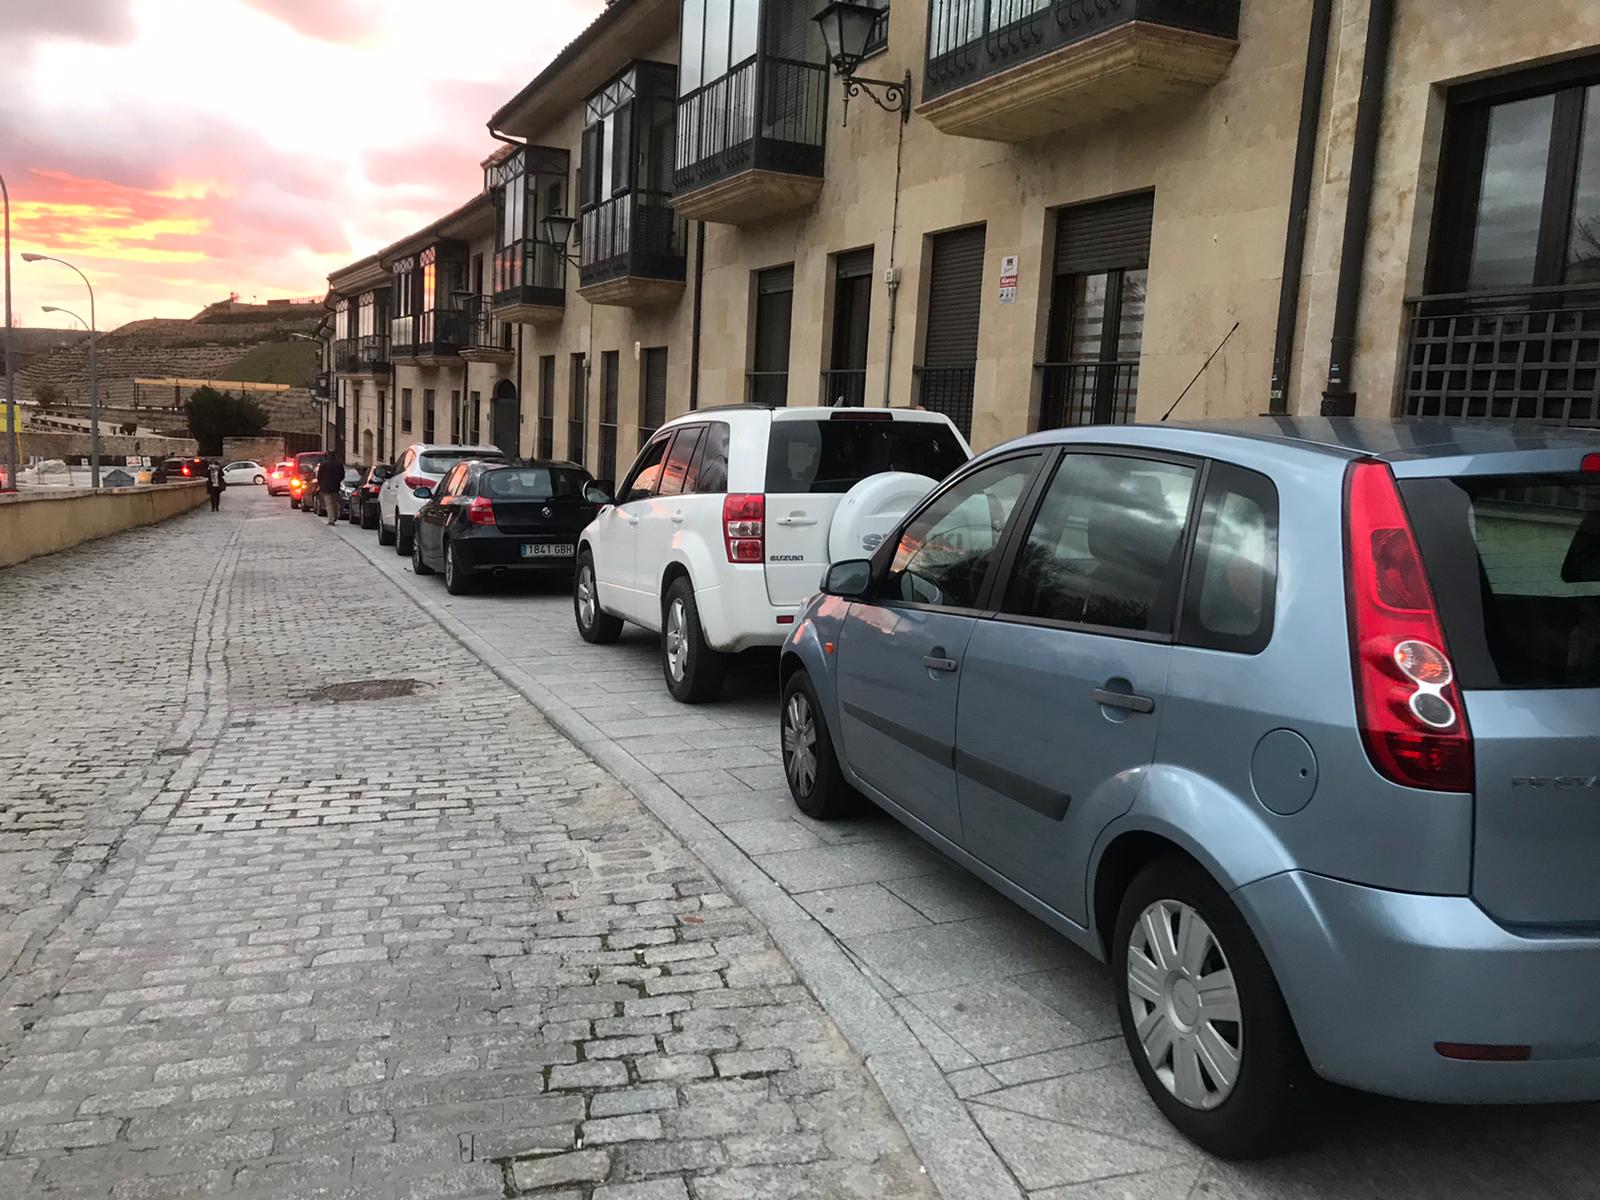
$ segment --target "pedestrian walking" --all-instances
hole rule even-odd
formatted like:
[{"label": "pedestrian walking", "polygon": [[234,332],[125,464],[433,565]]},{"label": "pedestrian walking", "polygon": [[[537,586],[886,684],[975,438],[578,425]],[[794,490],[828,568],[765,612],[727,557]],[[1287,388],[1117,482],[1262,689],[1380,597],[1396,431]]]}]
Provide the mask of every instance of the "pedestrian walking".
[{"label": "pedestrian walking", "polygon": [[330,450],[317,469],[318,503],[322,506],[318,511],[326,513],[328,526],[337,525],[339,514],[339,499],[340,489],[345,473],[345,467],[336,451]]},{"label": "pedestrian walking", "polygon": [[221,494],[227,485],[224,477],[222,464],[217,461],[209,461],[207,468],[207,489],[212,512],[219,511]]}]

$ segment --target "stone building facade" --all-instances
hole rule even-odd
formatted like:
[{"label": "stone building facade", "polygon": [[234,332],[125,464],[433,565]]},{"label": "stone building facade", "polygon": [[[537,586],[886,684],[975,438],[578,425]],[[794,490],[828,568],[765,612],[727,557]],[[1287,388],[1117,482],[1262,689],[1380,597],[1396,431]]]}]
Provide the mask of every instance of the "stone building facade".
[{"label": "stone building facade", "polygon": [[[418,414],[431,396],[434,440],[477,438],[525,453],[573,458],[614,479],[655,424],[691,408],[739,402],[922,405],[950,413],[979,449],[1044,426],[1160,418],[1181,397],[1176,419],[1312,412],[1600,422],[1600,13],[1591,0],[1478,0],[1470,5],[1371,0],[879,0],[860,62],[829,64],[812,0],[618,0],[488,121],[507,146],[486,163],[483,194],[432,227],[332,277],[332,304],[379,303],[395,329],[431,318],[434,340],[339,376],[347,443],[382,458],[428,432]],[[868,80],[848,103],[839,65]],[[891,85],[909,81],[904,112]]]}]

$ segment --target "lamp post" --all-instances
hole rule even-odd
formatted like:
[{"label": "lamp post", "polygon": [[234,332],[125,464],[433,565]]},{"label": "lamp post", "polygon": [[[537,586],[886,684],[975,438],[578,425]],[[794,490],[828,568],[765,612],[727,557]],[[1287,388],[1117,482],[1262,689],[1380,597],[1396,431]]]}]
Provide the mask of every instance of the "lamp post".
[{"label": "lamp post", "polygon": [[71,270],[83,281],[88,291],[90,303],[90,320],[88,325],[90,341],[90,355],[91,486],[98,489],[101,485],[100,468],[100,412],[97,355],[97,334],[95,320],[95,300],[92,284],[81,270],[64,260],[51,256],[29,253],[25,253],[21,256],[25,262],[54,262]]},{"label": "lamp post", "polygon": [[9,194],[3,175],[0,175],[0,200],[3,204],[4,254],[4,329],[6,423],[7,427],[5,485],[0,491],[15,491],[17,487],[16,478],[20,457],[20,451],[17,427],[18,413],[15,398],[15,372],[11,301],[10,211]]},{"label": "lamp post", "polygon": [[547,244],[551,245],[558,256],[567,263],[575,267],[580,265],[579,261],[569,253],[567,248],[577,220],[573,217],[559,214],[545,216],[540,223]]},{"label": "lamp post", "polygon": [[888,81],[855,76],[855,69],[866,56],[869,38],[882,17],[882,10],[865,4],[832,0],[813,19],[821,28],[829,63],[843,80],[846,118],[850,99],[864,92],[883,111],[899,114],[903,124],[909,121],[911,106],[911,75],[908,70],[901,81]]}]

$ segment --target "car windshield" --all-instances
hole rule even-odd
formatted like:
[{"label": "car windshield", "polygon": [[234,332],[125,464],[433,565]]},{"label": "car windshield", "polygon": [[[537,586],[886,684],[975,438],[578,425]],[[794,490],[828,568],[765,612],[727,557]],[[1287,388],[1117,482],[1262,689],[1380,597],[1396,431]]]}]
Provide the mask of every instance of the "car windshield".
[{"label": "car windshield", "polygon": [[774,420],[770,437],[766,492],[771,493],[843,493],[869,476],[888,471],[910,472],[941,480],[969,457],[951,427],[931,421],[837,419],[822,420]]},{"label": "car windshield", "polygon": [[350,484],[359,483],[363,477],[363,473],[361,469],[357,468],[347,468],[344,478],[345,482]]},{"label": "car windshield", "polygon": [[553,498],[580,497],[588,477],[586,472],[573,469],[540,467],[536,468],[505,468],[485,473],[482,483],[483,494],[496,499],[517,500],[548,500]]},{"label": "car windshield", "polygon": [[502,463],[507,460],[502,453],[491,451],[440,450],[423,452],[419,457],[419,466],[422,471],[434,475],[443,475],[458,463],[466,460],[481,461],[491,463]]},{"label": "car windshield", "polygon": [[1456,669],[1465,688],[1600,688],[1600,476],[1584,474],[1401,480],[1401,486],[1441,612]]}]

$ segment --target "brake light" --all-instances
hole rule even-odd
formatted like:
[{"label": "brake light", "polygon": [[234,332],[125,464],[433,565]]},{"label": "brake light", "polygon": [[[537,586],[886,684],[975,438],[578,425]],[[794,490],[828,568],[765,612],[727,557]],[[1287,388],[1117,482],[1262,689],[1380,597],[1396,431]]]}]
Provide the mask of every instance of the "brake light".
[{"label": "brake light", "polygon": [[466,510],[466,517],[469,523],[477,525],[490,526],[496,524],[496,517],[492,502],[488,497],[480,496],[472,499]]},{"label": "brake light", "polygon": [[852,410],[837,410],[831,413],[829,419],[835,421],[892,421],[896,419],[891,412],[883,410],[854,409]]},{"label": "brake light", "polygon": [[725,546],[728,561],[732,563],[761,563],[764,558],[764,529],[765,497],[761,494],[730,494],[725,497],[723,511]]},{"label": "brake light", "polygon": [[1370,461],[1353,464],[1346,480],[1347,580],[1353,671],[1362,739],[1373,767],[1384,777],[1408,787],[1450,792],[1472,792],[1474,780],[1472,742],[1438,610],[1406,511],[1388,466]]},{"label": "brake light", "polygon": [[184,464],[180,469],[181,474],[186,477],[191,476],[192,472],[191,468],[188,464]]},{"label": "brake light", "polygon": [[1600,473],[1600,453],[1592,453],[1585,456],[1581,465],[1581,471],[1585,473]]},{"label": "brake light", "polygon": [[431,486],[433,481],[427,477],[412,475],[403,476],[403,482],[406,487],[413,489],[422,487]]}]

